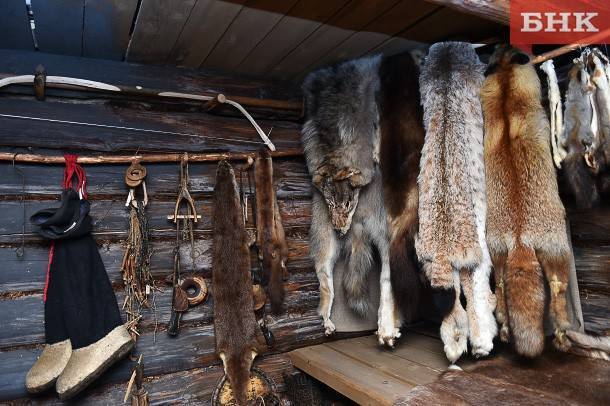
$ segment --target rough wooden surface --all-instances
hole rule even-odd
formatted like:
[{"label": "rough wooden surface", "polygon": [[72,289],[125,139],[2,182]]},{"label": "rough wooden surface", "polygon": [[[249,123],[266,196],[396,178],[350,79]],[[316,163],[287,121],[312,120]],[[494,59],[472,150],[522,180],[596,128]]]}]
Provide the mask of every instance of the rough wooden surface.
[{"label": "rough wooden surface", "polygon": [[519,358],[511,351],[505,349],[501,351],[495,350],[495,357],[467,365],[463,371],[449,371],[441,375],[440,379],[435,382],[417,387],[396,404],[401,405],[456,404],[482,405],[499,404],[525,404],[548,405],[569,404],[592,405],[608,404],[610,400],[610,363],[605,361],[580,357],[548,350],[540,358],[529,362]]}]

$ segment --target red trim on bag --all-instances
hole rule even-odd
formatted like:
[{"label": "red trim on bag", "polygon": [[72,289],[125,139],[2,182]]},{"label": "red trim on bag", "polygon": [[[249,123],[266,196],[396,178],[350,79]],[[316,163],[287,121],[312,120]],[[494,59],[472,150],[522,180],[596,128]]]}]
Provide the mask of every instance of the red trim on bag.
[{"label": "red trim on bag", "polygon": [[50,249],[49,252],[48,265],[46,274],[45,283],[43,294],[43,302],[46,302],[47,297],[47,293],[50,277],[50,269],[54,255],[55,241],[51,241]]}]

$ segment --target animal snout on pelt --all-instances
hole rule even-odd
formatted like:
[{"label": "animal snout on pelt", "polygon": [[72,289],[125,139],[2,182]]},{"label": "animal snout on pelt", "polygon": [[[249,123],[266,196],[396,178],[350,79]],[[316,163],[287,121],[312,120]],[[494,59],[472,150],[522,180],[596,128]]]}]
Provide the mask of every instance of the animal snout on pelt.
[{"label": "animal snout on pelt", "polygon": [[332,225],[340,236],[344,236],[349,230],[351,226],[352,218],[358,203],[359,192],[363,182],[359,171],[354,169],[346,168],[329,171],[327,167],[324,167],[315,174],[313,180],[314,185],[323,195],[328,208]]}]

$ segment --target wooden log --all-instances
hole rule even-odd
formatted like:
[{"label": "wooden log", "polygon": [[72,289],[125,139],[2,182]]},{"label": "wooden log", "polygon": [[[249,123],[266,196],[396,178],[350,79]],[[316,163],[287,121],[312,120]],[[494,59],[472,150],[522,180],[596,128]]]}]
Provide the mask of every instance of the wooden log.
[{"label": "wooden log", "polygon": [[[152,105],[132,103],[129,108],[118,106],[114,102],[92,101],[88,103],[62,103],[48,99],[43,104],[34,100],[8,98],[0,98],[0,147],[32,147],[30,140],[36,140],[36,147],[57,148],[64,150],[81,150],[107,153],[123,152],[131,154],[149,152],[161,153],[174,152],[200,153],[205,152],[255,152],[264,145],[258,134],[247,120],[241,118],[223,117],[206,114],[155,111]],[[259,124],[265,133],[271,131],[271,137],[278,150],[300,148],[300,129],[297,123],[275,121],[271,123],[260,120]]]},{"label": "wooden log", "polygon": [[[0,201],[0,210],[7,221],[0,223],[0,244],[21,244],[24,239],[26,243],[42,243],[43,239],[36,234],[36,227],[29,222],[30,216],[41,209],[59,206],[58,202],[53,200],[37,200],[25,202],[25,219],[23,202],[11,200]],[[124,207],[125,202],[122,198],[118,200],[91,200],[91,213],[94,223],[94,234],[100,242],[116,241],[125,238],[128,229],[129,211]],[[172,221],[167,219],[167,214],[173,213],[175,206],[175,201],[150,200],[146,210],[149,220],[149,228],[153,238],[164,238],[173,232],[175,238],[175,226]],[[310,200],[280,200],[280,212],[288,234],[293,227],[298,230],[308,227],[311,217],[310,210]],[[196,199],[197,211],[203,216],[194,229],[198,235],[205,235],[212,232],[212,203],[209,198]],[[249,206],[249,216],[246,228],[253,229],[254,225],[251,209]],[[25,220],[25,236],[21,236]]]},{"label": "wooden log", "polygon": [[484,19],[494,21],[505,25],[509,25],[509,0],[471,0],[467,1],[453,0],[426,0],[428,2],[454,9],[463,13],[474,15]]},{"label": "wooden log", "polygon": [[[278,199],[302,199],[311,197],[311,180],[302,158],[275,158],[274,163],[274,179]],[[124,175],[128,165],[103,164],[85,166],[88,179],[89,200],[112,199],[123,200],[128,191],[124,181]],[[61,184],[64,168],[60,165],[32,164],[16,164],[17,168],[23,173],[25,184],[26,199],[31,200],[58,196],[61,192]],[[179,166],[174,163],[151,163],[145,165],[147,170],[146,186],[149,197],[153,200],[175,201],[178,186]],[[201,200],[212,194],[215,182],[216,162],[189,162],[189,191]],[[13,167],[12,162],[0,162],[0,200],[19,200],[23,192],[21,174]],[[58,155],[57,150],[40,150],[40,155]],[[5,152],[11,155],[24,152],[21,148]],[[248,188],[247,179],[244,179],[244,188]]]},{"label": "wooden log", "polygon": [[601,207],[587,210],[568,209],[567,213],[570,223],[572,242],[575,246],[610,242],[610,206]]},{"label": "wooden log", "polygon": [[250,106],[263,99],[270,99],[300,103],[301,98],[298,87],[288,83],[266,81],[249,78],[247,80],[233,76],[192,69],[150,65],[142,65],[117,61],[84,58],[50,54],[42,52],[0,49],[0,73],[7,75],[33,74],[35,67],[39,64],[44,65],[48,75],[77,77],[102,82],[109,82],[117,86],[139,86],[145,89],[167,89],[176,92],[213,95],[220,93],[227,95],[238,95],[245,98],[237,101]]},{"label": "wooden log", "polygon": [[[204,326],[186,326],[176,338],[172,338],[162,333],[155,336],[151,333],[144,334],[139,338],[134,356],[143,353],[146,360],[144,376],[154,376],[221,364],[215,353],[213,325],[209,324]],[[306,313],[274,319],[267,325],[274,333],[277,343],[273,353],[282,353],[294,349],[336,339],[357,336],[363,334],[337,334],[331,338],[326,337],[321,321],[315,309]],[[27,397],[24,384],[25,375],[41,351],[38,347],[34,349],[23,349],[0,353],[0,363],[3,367],[0,371],[0,401]],[[100,385],[127,381],[131,373],[131,364],[124,359],[112,368],[100,378],[96,385]],[[268,352],[261,347],[261,354]]]},{"label": "wooden log", "polygon": [[[221,366],[215,366],[200,368],[152,377],[143,384],[149,394],[151,404],[187,404],[197,406],[211,404],[212,394],[217,384],[224,374]],[[280,354],[261,357],[257,357],[254,363],[255,367],[261,369],[274,383],[277,395],[283,397],[286,390],[283,377],[284,373],[291,373],[295,370],[287,355]],[[121,404],[125,387],[125,383],[102,385],[95,384],[79,397],[79,401],[88,405]],[[33,405],[62,405],[67,404],[60,401],[55,394],[48,394],[41,397],[15,400]]]},{"label": "wooden log", "polygon": [[[0,273],[0,298],[8,299],[26,294],[40,293],[44,287],[48,260],[48,247],[44,245],[36,246],[25,246],[23,258],[16,257],[15,247],[0,247],[0,260],[3,265],[3,269]],[[195,245],[195,269],[193,269],[190,253],[190,245],[183,245],[180,250],[182,267],[185,272],[196,272],[207,278],[211,278],[211,236],[206,234],[205,239],[197,239]],[[308,240],[300,236],[296,238],[288,237],[289,254],[288,269],[291,274],[303,274],[312,272],[313,267],[309,254]],[[161,281],[170,274],[173,264],[173,241],[153,241],[152,245],[153,253],[151,260],[151,273],[155,279]],[[111,282],[118,290],[122,285],[122,277],[120,273],[120,268],[124,252],[124,246],[120,243],[110,243],[100,246],[100,253]],[[253,269],[258,269],[258,263],[254,250],[251,250]]]},{"label": "wooden log", "polygon": [[[0,331],[0,351],[9,351],[17,347],[40,345],[44,343],[44,306],[41,293],[8,300],[0,300],[0,313],[6,321]],[[306,274],[293,274],[285,284],[286,292],[285,311],[276,318],[286,317],[291,314],[300,314],[314,310],[317,306],[319,298],[318,283],[315,273],[311,270]],[[139,333],[149,333],[154,331],[157,324],[157,334],[165,334],[166,325],[170,317],[172,295],[171,286],[159,281],[160,292],[156,292],[154,298],[154,308],[143,309],[142,314],[138,327]],[[213,321],[213,285],[210,277],[205,280],[210,293],[208,300],[204,304],[192,307],[183,314],[181,326],[207,325]],[[116,295],[118,305],[122,308],[125,298],[123,290],[117,290]]]}]

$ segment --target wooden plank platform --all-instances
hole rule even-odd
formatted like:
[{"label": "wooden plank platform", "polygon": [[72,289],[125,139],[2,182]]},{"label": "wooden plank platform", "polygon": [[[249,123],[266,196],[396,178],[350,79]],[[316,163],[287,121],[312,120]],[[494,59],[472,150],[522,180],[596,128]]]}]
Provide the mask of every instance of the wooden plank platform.
[{"label": "wooden plank platform", "polygon": [[490,357],[476,361],[464,356],[458,363],[462,371],[446,369],[449,364],[445,357],[442,344],[435,331],[425,325],[410,328],[400,340],[396,349],[392,350],[380,348],[374,335],[336,341],[292,351],[289,356],[294,366],[357,403],[363,405],[395,405],[464,404],[485,406],[489,404],[534,404],[541,405],[574,404],[591,405],[610,404],[610,362],[557,352],[548,341],[544,354],[532,361],[521,358],[509,347],[498,343]]},{"label": "wooden plank platform", "polygon": [[342,340],[292,351],[289,355],[293,365],[361,405],[391,405],[408,394],[414,387],[434,382],[449,364],[444,355],[442,342],[438,338],[418,332],[409,331],[400,341],[400,346],[394,350],[380,348],[374,335]]}]

